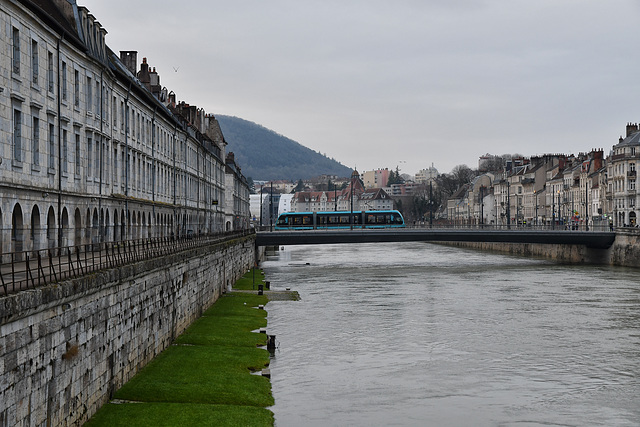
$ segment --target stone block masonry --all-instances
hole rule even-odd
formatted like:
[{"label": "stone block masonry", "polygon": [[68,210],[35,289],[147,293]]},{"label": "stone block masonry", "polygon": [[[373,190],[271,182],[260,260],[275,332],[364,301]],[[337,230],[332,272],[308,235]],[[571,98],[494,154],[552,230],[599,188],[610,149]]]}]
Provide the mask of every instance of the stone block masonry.
[{"label": "stone block masonry", "polygon": [[167,346],[210,306],[222,293],[255,263],[255,236],[247,236],[208,246],[193,249],[176,254],[105,271],[75,280],[0,298],[0,426],[57,426],[80,425],[91,417],[110,396]]}]

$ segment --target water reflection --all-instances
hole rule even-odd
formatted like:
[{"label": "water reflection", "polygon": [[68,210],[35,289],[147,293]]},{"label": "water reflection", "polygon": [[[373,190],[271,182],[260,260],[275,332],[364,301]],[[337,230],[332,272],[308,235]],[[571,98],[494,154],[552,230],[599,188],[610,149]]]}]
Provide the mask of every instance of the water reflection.
[{"label": "water reflection", "polygon": [[640,320],[640,289],[637,270],[603,267],[563,266],[540,260],[503,256],[419,243],[385,245],[380,244],[289,247],[262,265],[273,287],[291,287],[301,293],[301,302],[269,302],[269,332],[278,335],[279,347],[271,367],[277,426],[376,425],[619,425],[640,426]]}]

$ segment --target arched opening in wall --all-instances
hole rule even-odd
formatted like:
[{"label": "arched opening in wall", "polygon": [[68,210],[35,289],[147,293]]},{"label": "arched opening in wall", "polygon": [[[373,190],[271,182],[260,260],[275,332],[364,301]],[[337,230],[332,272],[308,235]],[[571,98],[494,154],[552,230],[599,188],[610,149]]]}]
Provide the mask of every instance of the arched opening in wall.
[{"label": "arched opening in wall", "polygon": [[34,251],[41,249],[41,236],[42,232],[41,225],[40,211],[38,206],[34,204],[31,214],[31,230],[30,228],[31,233],[32,249]]},{"label": "arched opening in wall", "polygon": [[3,260],[1,255],[5,252],[3,242],[4,244],[4,225],[3,221],[4,221],[2,213],[2,209],[0,207],[0,264]]},{"label": "arched opening in wall", "polygon": [[159,213],[157,214],[156,215],[156,227],[155,225],[156,232],[156,236],[159,237],[163,237],[164,235],[162,228],[161,217],[162,217]]},{"label": "arched opening in wall", "polygon": [[[11,233],[12,247],[12,252],[22,252],[24,249],[24,232],[23,217],[22,208],[18,202],[14,207],[12,215],[12,229]],[[22,255],[18,255],[18,259],[22,260]]]},{"label": "arched opening in wall", "polygon": [[173,238],[175,237],[174,226],[174,218],[172,214],[169,218],[169,223],[170,237]]},{"label": "arched opening in wall", "polygon": [[82,245],[82,223],[80,209],[76,207],[74,214],[74,227],[73,232],[74,230],[73,246],[78,247]]},{"label": "arched opening in wall", "polygon": [[204,222],[204,216],[203,214],[199,214],[198,227],[198,234],[199,234],[205,230],[206,230]]},{"label": "arched opening in wall", "polygon": [[142,234],[141,215],[139,211],[138,210],[137,214],[133,214],[136,216],[136,239],[138,239],[142,238]]},{"label": "arched opening in wall", "polygon": [[97,240],[101,243],[105,241],[105,217],[104,208],[100,208],[99,223],[99,228],[98,232],[99,240]]},{"label": "arched opening in wall", "polygon": [[121,240],[121,231],[119,225],[119,221],[118,210],[114,208],[114,212],[113,216],[114,220],[113,229],[113,242]]},{"label": "arched opening in wall", "polygon": [[231,222],[229,221],[227,221],[225,227],[225,231],[231,231]]},{"label": "arched opening in wall", "polygon": [[152,222],[152,218],[151,213],[148,213],[147,215],[148,219],[147,224],[147,237],[153,237]]},{"label": "arched opening in wall", "polygon": [[99,242],[99,219],[98,212],[97,208],[94,208],[92,218],[92,239],[90,243],[95,244]]},{"label": "arched opening in wall", "polygon": [[141,228],[141,238],[143,238],[143,239],[147,237],[146,233],[147,229],[146,224],[146,217],[144,213],[142,213]]},{"label": "arched opening in wall", "polygon": [[64,207],[62,211],[61,218],[62,219],[61,224],[61,229],[60,231],[62,238],[61,246],[68,246],[68,235],[67,237],[69,226],[69,219],[68,212],[66,207]]},{"label": "arched opening in wall", "polygon": [[93,229],[91,219],[91,213],[90,208],[87,208],[85,216],[86,220],[85,225],[85,237],[86,235],[85,242],[86,244],[90,244],[93,240],[92,229]]},{"label": "arched opening in wall", "polygon": [[127,211],[126,231],[125,240],[130,239],[132,239],[132,233],[131,235],[132,227],[131,221],[132,217],[131,212],[132,211],[128,210]]},{"label": "arched opening in wall", "polygon": [[629,224],[631,227],[635,227],[637,224],[637,220],[635,211],[631,211],[629,214]]},{"label": "arched opening in wall", "polygon": [[56,245],[56,225],[55,212],[53,206],[48,209],[47,218],[47,248],[54,248]]},{"label": "arched opening in wall", "polygon": [[105,210],[103,209],[105,216],[104,222],[105,226],[105,240],[108,242],[113,240],[112,231],[111,232],[112,227],[110,225],[110,219],[109,210],[107,209]]},{"label": "arched opening in wall", "polygon": [[126,239],[126,225],[125,210],[122,210],[121,213],[120,218],[121,216],[120,223],[120,240],[122,240]]}]

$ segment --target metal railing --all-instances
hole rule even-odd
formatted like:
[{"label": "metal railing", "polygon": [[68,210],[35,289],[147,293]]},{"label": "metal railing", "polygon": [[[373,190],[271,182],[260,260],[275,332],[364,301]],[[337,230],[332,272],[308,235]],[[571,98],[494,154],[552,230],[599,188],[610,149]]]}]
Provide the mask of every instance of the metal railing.
[{"label": "metal railing", "polygon": [[164,237],[139,239],[139,240],[93,243],[75,246],[61,247],[2,254],[2,261],[0,265],[0,295],[5,295],[87,275],[102,270],[173,254],[189,249],[224,241],[233,238],[254,234],[254,230],[244,230],[219,234],[190,236],[179,238]]}]

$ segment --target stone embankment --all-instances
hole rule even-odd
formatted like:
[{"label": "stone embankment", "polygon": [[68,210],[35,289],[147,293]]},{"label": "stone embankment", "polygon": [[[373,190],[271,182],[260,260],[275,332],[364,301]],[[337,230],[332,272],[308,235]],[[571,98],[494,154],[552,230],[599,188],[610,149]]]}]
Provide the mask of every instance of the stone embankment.
[{"label": "stone embankment", "polygon": [[511,254],[518,256],[545,258],[564,263],[611,265],[640,268],[640,230],[634,229],[617,229],[615,242],[609,249],[596,249],[578,245],[554,245],[519,243],[456,242],[437,242],[445,245]]},{"label": "stone embankment", "polygon": [[27,425],[80,425],[111,397],[113,393],[163,350],[212,304],[220,295],[255,263],[255,236],[251,235],[105,271],[77,279],[0,298],[0,426]]}]

